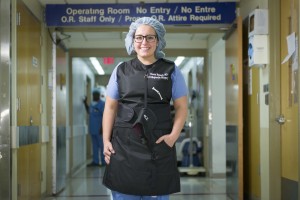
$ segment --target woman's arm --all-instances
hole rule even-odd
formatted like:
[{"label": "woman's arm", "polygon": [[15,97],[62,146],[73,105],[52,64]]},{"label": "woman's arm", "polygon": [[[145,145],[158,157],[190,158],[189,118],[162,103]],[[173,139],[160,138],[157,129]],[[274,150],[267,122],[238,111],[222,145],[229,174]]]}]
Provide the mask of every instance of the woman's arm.
[{"label": "woman's arm", "polygon": [[104,111],[103,116],[102,124],[103,128],[103,140],[104,148],[103,155],[104,153],[106,163],[109,164],[110,160],[110,157],[112,153],[115,153],[111,143],[111,138],[113,126],[114,122],[118,107],[118,101],[107,96],[106,98]]}]

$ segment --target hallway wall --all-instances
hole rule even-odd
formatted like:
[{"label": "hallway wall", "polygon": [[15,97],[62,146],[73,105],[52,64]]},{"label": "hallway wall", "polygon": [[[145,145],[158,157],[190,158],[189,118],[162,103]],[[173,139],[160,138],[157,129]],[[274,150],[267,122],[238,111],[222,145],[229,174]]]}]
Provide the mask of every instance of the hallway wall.
[{"label": "hallway wall", "polygon": [[11,162],[11,125],[11,116],[10,112],[11,102],[11,98],[10,94],[11,90],[11,77],[10,64],[11,52],[9,46],[11,39],[11,32],[10,25],[11,15],[9,10],[11,1],[7,0],[0,0],[0,54],[0,92],[1,96],[0,101],[0,186],[0,198],[7,199],[11,196],[11,175],[12,171]]},{"label": "hallway wall", "polygon": [[225,91],[225,45],[224,40],[221,39],[222,34],[213,34],[209,39],[209,50],[208,48],[210,63],[209,69],[210,73],[209,79],[210,83],[210,96],[211,100],[210,107],[211,122],[209,123],[210,129],[209,135],[210,139],[210,163],[211,161],[210,169],[210,173],[211,177],[226,177],[226,129],[225,131],[226,125],[225,108],[226,110]]},{"label": "hallway wall", "polygon": [[70,167],[71,173],[78,169],[81,165],[85,163],[86,159],[86,142],[88,130],[86,122],[86,112],[82,101],[84,97],[87,93],[86,89],[87,79],[87,75],[91,81],[91,85],[92,89],[95,83],[95,78],[93,73],[83,61],[79,58],[73,58],[71,62],[70,61],[71,67],[71,78],[69,83],[70,85],[70,98],[71,96],[70,102],[72,106],[71,111],[71,130],[72,128],[70,139],[70,148],[71,148],[70,152],[71,160]]}]

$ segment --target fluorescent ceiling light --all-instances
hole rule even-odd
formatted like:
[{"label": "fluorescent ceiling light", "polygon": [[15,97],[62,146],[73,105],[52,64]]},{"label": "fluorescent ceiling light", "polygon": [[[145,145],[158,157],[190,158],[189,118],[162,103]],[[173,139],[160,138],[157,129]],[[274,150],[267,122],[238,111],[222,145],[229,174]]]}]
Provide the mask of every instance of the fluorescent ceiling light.
[{"label": "fluorescent ceiling light", "polygon": [[93,65],[93,66],[99,75],[104,75],[105,74],[103,69],[98,60],[96,57],[91,57],[89,58],[91,62]]},{"label": "fluorescent ceiling light", "polygon": [[179,68],[179,66],[185,58],[184,56],[181,56],[177,57],[175,61],[174,61],[176,66],[178,66]]}]

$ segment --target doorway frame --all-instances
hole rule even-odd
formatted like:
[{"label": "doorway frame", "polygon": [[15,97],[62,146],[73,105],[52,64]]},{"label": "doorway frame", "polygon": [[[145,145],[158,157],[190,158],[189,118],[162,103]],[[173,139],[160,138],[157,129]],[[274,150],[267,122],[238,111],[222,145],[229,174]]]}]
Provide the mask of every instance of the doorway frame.
[{"label": "doorway frame", "polygon": [[280,101],[277,100],[280,99],[280,80],[280,68],[281,64],[280,59],[280,23],[278,23],[280,20],[280,15],[277,14],[280,13],[280,0],[275,0],[269,3],[269,15],[273,17],[269,17],[269,24],[270,32],[269,36],[270,44],[270,60],[270,76],[269,92],[270,98],[269,129],[269,154],[270,158],[269,179],[269,199],[276,200],[280,200],[281,196],[281,160],[279,155],[281,154],[281,139],[280,125],[275,121],[276,117],[280,115],[281,112],[280,107]]}]

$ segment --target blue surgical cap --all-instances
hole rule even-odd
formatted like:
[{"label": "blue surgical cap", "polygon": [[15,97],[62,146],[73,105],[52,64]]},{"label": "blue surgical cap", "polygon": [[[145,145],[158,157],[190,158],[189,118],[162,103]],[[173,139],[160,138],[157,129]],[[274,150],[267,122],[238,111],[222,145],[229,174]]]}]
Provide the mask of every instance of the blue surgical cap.
[{"label": "blue surgical cap", "polygon": [[127,52],[129,55],[133,55],[137,53],[134,51],[133,38],[137,29],[140,25],[149,25],[155,29],[158,39],[158,45],[155,52],[155,56],[157,59],[162,58],[165,56],[164,52],[162,51],[165,47],[166,46],[166,42],[164,38],[166,31],[162,23],[155,19],[150,17],[143,17],[138,19],[134,22],[132,22],[129,28],[129,31],[126,36],[125,40],[125,44],[127,51]]}]

